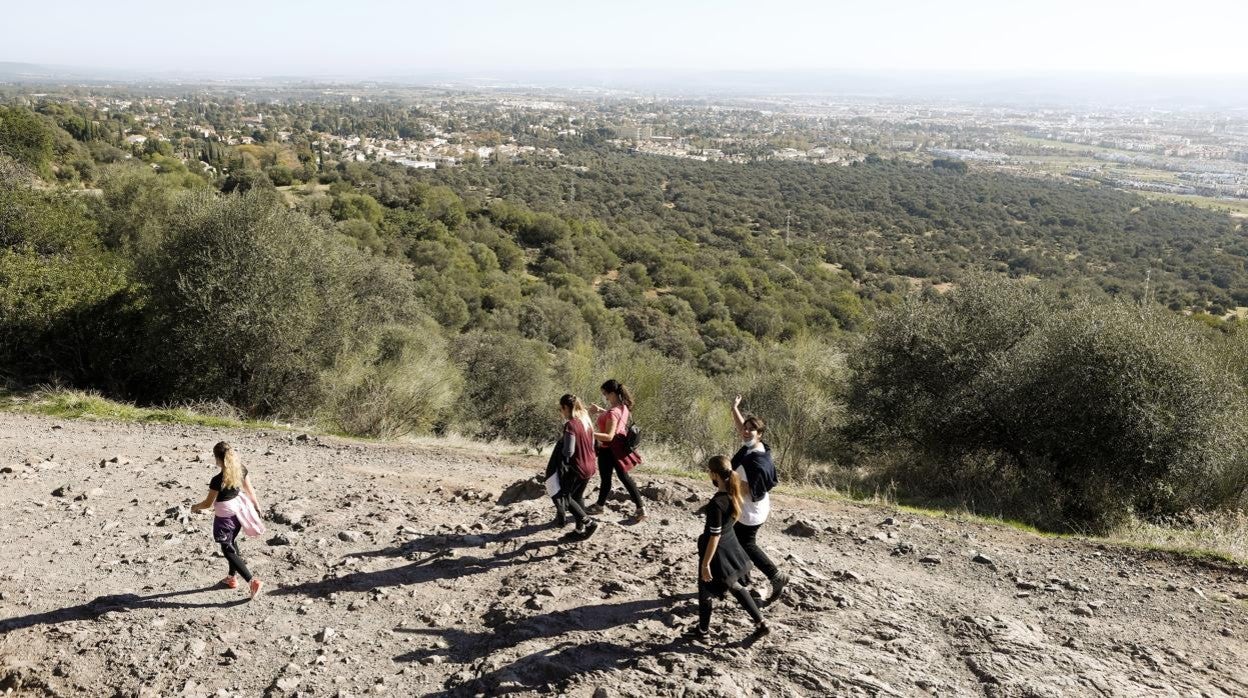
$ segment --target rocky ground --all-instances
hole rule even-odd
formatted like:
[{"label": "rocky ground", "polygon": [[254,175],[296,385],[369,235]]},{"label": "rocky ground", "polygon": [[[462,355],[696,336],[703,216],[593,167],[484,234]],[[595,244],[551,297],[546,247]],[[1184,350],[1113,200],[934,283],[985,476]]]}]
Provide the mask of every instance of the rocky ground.
[{"label": "rocky ground", "polygon": [[[1245,571],[1087,543],[1046,539],[1005,528],[957,523],[850,504],[824,504],[780,496],[760,539],[793,574],[786,597],[766,611],[776,632],[751,643],[748,617],[731,603],[718,604],[710,641],[682,642],[679,632],[694,621],[696,509],[710,494],[709,483],[655,478],[640,470],[652,516],[639,526],[624,525],[631,507],[617,501],[595,537],[576,542],[552,527],[548,499],[526,499],[525,478],[541,470],[546,459],[443,445],[365,444],[322,437],[164,425],[108,424],[0,413],[0,689],[22,695],[254,696],[562,694],[572,696],[902,695],[1071,696],[1248,696],[1248,589]],[[209,451],[220,438],[237,445],[270,518],[268,535],[241,543],[242,552],[270,590],[256,602],[217,585],[227,567],[209,537],[211,514],[189,514],[215,470]]]}]

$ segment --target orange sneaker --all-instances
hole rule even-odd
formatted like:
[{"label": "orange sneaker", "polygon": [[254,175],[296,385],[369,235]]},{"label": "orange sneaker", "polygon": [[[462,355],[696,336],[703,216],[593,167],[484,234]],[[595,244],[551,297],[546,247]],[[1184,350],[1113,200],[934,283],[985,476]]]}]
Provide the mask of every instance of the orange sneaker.
[{"label": "orange sneaker", "polygon": [[250,583],[249,587],[250,591],[250,598],[255,599],[259,594],[263,585],[263,583],[258,579],[253,579]]},{"label": "orange sneaker", "polygon": [[237,588],[238,584],[236,577],[233,575],[229,575],[219,583],[227,588],[232,589]]}]

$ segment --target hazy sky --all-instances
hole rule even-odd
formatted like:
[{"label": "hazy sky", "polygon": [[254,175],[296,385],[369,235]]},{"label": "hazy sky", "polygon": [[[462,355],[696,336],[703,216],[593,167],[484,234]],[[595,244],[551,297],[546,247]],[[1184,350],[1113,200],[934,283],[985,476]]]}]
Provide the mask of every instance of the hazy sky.
[{"label": "hazy sky", "polygon": [[104,68],[207,71],[233,74],[388,75],[442,72],[502,73],[527,70],[664,69],[703,70],[953,70],[1248,74],[1248,0],[952,0],[764,0],[596,2],[592,0],[442,0],[438,2],[369,0],[254,0],[250,2],[169,3],[142,0],[40,1],[0,0],[0,60]]}]

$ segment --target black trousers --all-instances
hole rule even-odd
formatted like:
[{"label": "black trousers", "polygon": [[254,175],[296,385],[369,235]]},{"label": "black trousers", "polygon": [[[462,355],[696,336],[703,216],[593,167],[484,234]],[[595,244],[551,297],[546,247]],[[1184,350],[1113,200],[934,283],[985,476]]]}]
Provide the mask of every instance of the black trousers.
[{"label": "black trousers", "polygon": [[236,539],[240,530],[236,528],[233,533],[232,537],[227,541],[220,542],[222,552],[229,565],[229,575],[239,574],[245,581],[250,582],[252,579],[252,575],[238,551],[236,543]]},{"label": "black trousers", "polygon": [[[712,614],[714,597],[719,595],[723,588],[722,583],[710,582],[703,582],[699,576],[698,585],[699,619],[699,627],[703,629],[709,629],[710,621]],[[747,612],[755,623],[763,623],[763,617],[755,601],[748,591],[738,583],[734,583],[728,586],[728,591]]]},{"label": "black trousers", "polygon": [[734,532],[742,548],[758,570],[770,580],[778,574],[779,570],[756,542],[756,536],[762,524],[750,526],[738,522],[734,524]]},{"label": "black trousers", "polygon": [[561,476],[562,489],[554,497],[557,512],[562,516],[565,510],[571,513],[578,528],[584,525],[588,518],[586,507],[583,497],[589,481],[572,474]]},{"label": "black trousers", "polygon": [[634,480],[629,473],[624,470],[610,450],[599,450],[597,454],[600,479],[600,487],[597,500],[597,505],[602,506],[606,504],[612,488],[612,472],[616,474],[627,491],[632,502],[639,508],[643,507],[642,498]]}]

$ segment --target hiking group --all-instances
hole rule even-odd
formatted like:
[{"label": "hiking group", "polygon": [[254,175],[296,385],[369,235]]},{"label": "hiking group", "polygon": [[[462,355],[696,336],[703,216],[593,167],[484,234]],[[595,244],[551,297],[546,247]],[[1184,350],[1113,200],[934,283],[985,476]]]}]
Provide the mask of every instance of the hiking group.
[{"label": "hiking group", "polygon": [[[740,395],[731,402],[731,415],[742,444],[731,458],[719,454],[708,459],[704,467],[716,491],[703,508],[705,523],[697,542],[697,570],[698,622],[684,633],[691,639],[708,635],[714,599],[730,594],[754,620],[756,636],[770,632],[760,609],[779,599],[789,576],[775,565],[757,543],[757,534],[770,514],[769,492],[778,480],[770,447],[762,440],[767,426],[762,418],[740,412]],[[584,403],[577,395],[564,394],[557,403],[564,425],[546,467],[546,487],[556,509],[555,526],[566,526],[569,513],[576,527],[570,537],[589,538],[599,526],[593,516],[602,514],[608,503],[614,478],[619,478],[635,508],[627,523],[638,524],[647,518],[643,500],[630,471],[643,460],[636,448],[640,431],[630,423],[634,399],[626,386],[614,379],[602,383],[601,393],[607,407]],[[236,547],[239,531],[253,537],[266,532],[259,513],[261,508],[248,474],[231,445],[222,441],[212,449],[219,472],[210,479],[207,497],[192,507],[192,511],[214,510],[213,536],[228,564],[228,574],[221,583],[228,588],[236,588],[241,575],[254,599],[264,584],[252,575]],[[770,588],[766,598],[753,588],[750,573],[753,568],[768,579]],[[596,503],[587,507],[583,496],[596,473],[600,479]]]},{"label": "hiking group", "polygon": [[[731,402],[732,418],[742,444],[731,458],[721,455],[711,457],[704,466],[716,491],[704,508],[705,524],[697,544],[699,621],[686,634],[703,638],[709,631],[714,598],[731,594],[753,619],[758,635],[770,632],[759,608],[777,600],[789,577],[775,565],[757,543],[757,534],[770,513],[769,491],[778,480],[770,448],[762,439],[767,426],[762,418],[740,413],[740,395]],[[611,493],[613,476],[618,477],[636,508],[628,523],[641,523],[646,515],[640,492],[629,472],[642,461],[636,448],[638,431],[631,424],[632,396],[628,388],[615,379],[604,382],[600,389],[607,406],[585,405],[577,395],[565,394],[560,398],[559,409],[564,421],[562,434],[552,451],[545,473],[548,491],[556,509],[555,526],[563,527],[570,512],[576,526],[572,535],[587,538],[599,527],[592,515],[602,513]],[[770,594],[765,598],[752,588],[749,572],[754,567],[770,581]],[[586,508],[583,496],[596,471],[601,481],[595,505]]]}]

